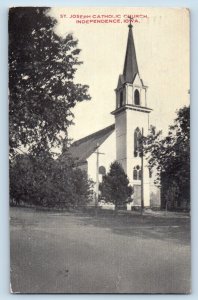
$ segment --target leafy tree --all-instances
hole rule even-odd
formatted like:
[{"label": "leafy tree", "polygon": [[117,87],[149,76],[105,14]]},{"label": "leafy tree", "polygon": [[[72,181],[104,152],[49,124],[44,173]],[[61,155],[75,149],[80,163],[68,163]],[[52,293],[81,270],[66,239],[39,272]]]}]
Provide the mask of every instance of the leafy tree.
[{"label": "leafy tree", "polygon": [[111,164],[109,173],[103,177],[102,183],[100,184],[100,188],[102,196],[106,198],[106,200],[110,201],[114,203],[116,208],[123,206],[128,202],[128,198],[132,195],[132,188],[129,184],[129,181],[122,167],[119,163],[115,161]]},{"label": "leafy tree", "polygon": [[78,102],[91,99],[87,92],[88,86],[74,83],[74,78],[77,68],[81,63],[78,58],[80,51],[77,47],[77,40],[70,34],[63,38],[54,33],[54,28],[57,23],[57,21],[49,16],[49,8],[27,7],[15,7],[10,9],[9,14],[9,92],[10,102],[9,106],[10,128],[10,154],[13,155],[19,147],[26,148],[33,154],[50,151],[55,146],[61,146],[63,141],[61,137],[61,133],[65,134],[67,139],[67,127],[72,124],[73,115],[71,110]]},{"label": "leafy tree", "polygon": [[149,156],[148,162],[151,169],[155,168],[157,171],[156,184],[162,185],[162,191],[165,196],[165,202],[169,202],[169,207],[174,207],[174,202],[177,202],[177,206],[180,206],[184,202],[188,205],[190,201],[190,106],[186,107],[186,106],[177,111],[177,116],[173,125],[169,126],[169,131],[167,136],[163,137],[161,131],[156,132],[154,127],[152,127],[149,135],[144,140],[144,150]]},{"label": "leafy tree", "polygon": [[[35,188],[34,169],[32,164],[28,155],[17,155],[14,161],[13,159],[10,163],[10,195],[10,199],[11,203],[15,202],[15,204],[19,204],[23,201],[24,202],[31,203],[31,200],[32,199],[34,199]],[[31,199],[28,197],[31,195]]]},{"label": "leafy tree", "polygon": [[56,161],[49,156],[42,158],[40,156],[36,157],[29,155],[17,155],[14,160],[10,164],[10,191],[11,201],[17,204],[23,203],[49,207],[65,208],[85,206],[91,199],[93,192],[93,183],[87,178],[87,174],[79,169],[74,167],[73,160],[69,157],[63,161],[57,159]]}]

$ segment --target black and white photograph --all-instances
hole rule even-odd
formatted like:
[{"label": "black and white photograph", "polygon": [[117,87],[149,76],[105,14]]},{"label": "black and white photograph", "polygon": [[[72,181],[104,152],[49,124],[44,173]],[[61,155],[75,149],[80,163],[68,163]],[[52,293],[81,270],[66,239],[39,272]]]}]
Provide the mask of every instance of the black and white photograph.
[{"label": "black and white photograph", "polygon": [[10,7],[9,12],[8,28],[9,44],[9,180],[10,206],[10,293],[27,294],[191,294],[191,286],[190,147],[190,13],[188,8],[108,7]]}]

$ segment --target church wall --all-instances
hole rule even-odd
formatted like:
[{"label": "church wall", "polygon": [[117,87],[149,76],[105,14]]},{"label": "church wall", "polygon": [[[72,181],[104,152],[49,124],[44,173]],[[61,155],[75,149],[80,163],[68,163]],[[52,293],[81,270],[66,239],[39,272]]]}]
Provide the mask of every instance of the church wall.
[{"label": "church wall", "polygon": [[135,78],[133,82],[133,86],[136,87],[136,86],[141,87],[142,87],[142,84],[139,74],[136,74]]},{"label": "church wall", "polygon": [[141,103],[142,106],[145,107],[147,106],[146,99],[146,89],[141,89],[140,93]]},{"label": "church wall", "polygon": [[161,207],[161,191],[159,187],[154,183],[156,179],[156,175],[157,173],[156,169],[153,169],[152,171],[152,175],[150,179],[150,195],[151,203],[151,207]]},{"label": "church wall", "polygon": [[[119,88],[121,89],[116,90],[116,108],[119,108],[125,104],[126,104],[126,90],[124,86],[123,88]],[[122,94],[122,105],[121,102],[121,92]]]},{"label": "church wall", "polygon": [[127,158],[126,149],[126,125],[127,127],[126,120],[126,113],[124,110],[123,112],[116,116],[115,117],[115,122],[116,140],[116,159],[122,166],[125,172],[126,172],[126,156]]},{"label": "church wall", "polygon": [[[105,140],[103,144],[101,144],[99,148],[99,152],[104,153],[99,155],[99,167],[103,165],[108,173],[110,165],[113,161],[117,160],[116,159],[116,152],[115,154],[116,144],[115,131],[113,131],[111,135]],[[91,178],[95,183],[96,181],[96,153],[94,153],[87,159],[88,163],[88,172],[89,178]],[[100,174],[99,176],[99,180],[101,183],[102,179],[102,177]]]},{"label": "church wall", "polygon": [[146,99],[146,88],[142,87],[142,84],[139,76],[137,73],[135,80],[133,84],[126,84],[126,103],[129,104],[133,104],[134,106],[134,93],[136,89],[139,91],[140,95],[140,104],[142,107],[146,107],[147,106]]},{"label": "church wall", "polygon": [[[142,161],[140,156],[134,157],[134,133],[137,127],[139,128],[142,133],[142,127],[144,131],[143,133],[145,137],[148,133],[149,121],[149,114],[142,111],[132,109],[128,109],[115,116],[116,132],[116,157],[117,161],[121,163],[129,179],[131,185],[134,186],[135,191],[133,205],[137,206],[141,206],[141,179],[133,179],[133,173],[134,167],[138,166],[142,169]],[[150,178],[148,164],[145,156],[143,159],[143,182],[144,204],[145,207],[160,207],[160,191],[158,187],[154,184],[154,173],[153,175],[153,179]]]},{"label": "church wall", "polygon": [[126,85],[127,95],[127,101],[126,99],[127,104],[131,104],[129,105],[133,104],[133,88],[132,84],[128,84]]},{"label": "church wall", "polygon": [[[141,180],[134,180],[133,177],[133,171],[134,167],[138,165],[141,169],[142,160],[141,162],[141,157],[134,157],[134,131],[138,126],[141,131],[143,126],[144,130],[144,135],[147,135],[148,131],[148,114],[144,112],[137,111],[131,110],[127,110],[127,125],[126,129],[127,133],[127,174],[132,185],[137,185],[141,186]],[[144,157],[143,163],[144,167],[143,169],[144,185],[143,193],[144,191],[144,205],[146,206],[150,206],[150,186],[149,171]],[[141,205],[141,201],[139,197],[139,200],[134,203],[136,205]]]}]

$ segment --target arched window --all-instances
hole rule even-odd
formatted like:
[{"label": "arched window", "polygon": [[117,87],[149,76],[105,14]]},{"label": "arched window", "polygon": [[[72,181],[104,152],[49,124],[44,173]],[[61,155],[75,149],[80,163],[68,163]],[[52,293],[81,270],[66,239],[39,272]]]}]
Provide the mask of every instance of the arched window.
[{"label": "arched window", "polygon": [[142,137],[140,129],[137,127],[134,133],[134,155],[135,157],[140,156],[141,156],[142,148],[141,141],[141,137]]},{"label": "arched window", "polygon": [[106,175],[106,168],[104,166],[100,166],[99,169],[99,174],[104,175],[102,176]]},{"label": "arched window", "polygon": [[120,94],[120,107],[124,106],[123,105],[123,91],[121,91]]},{"label": "arched window", "polygon": [[134,167],[133,172],[133,180],[141,180],[142,178],[142,171],[139,165],[138,165]]},{"label": "arched window", "polygon": [[138,90],[136,89],[134,93],[134,104],[136,105],[140,105],[140,94]]}]

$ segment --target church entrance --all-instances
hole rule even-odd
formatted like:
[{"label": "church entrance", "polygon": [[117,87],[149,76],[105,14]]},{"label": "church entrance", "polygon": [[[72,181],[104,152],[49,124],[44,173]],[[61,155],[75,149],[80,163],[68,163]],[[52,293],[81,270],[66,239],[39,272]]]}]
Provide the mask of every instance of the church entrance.
[{"label": "church entrance", "polygon": [[141,185],[136,185],[138,184],[134,185],[133,184],[134,189],[133,200],[133,206],[141,206]]}]

